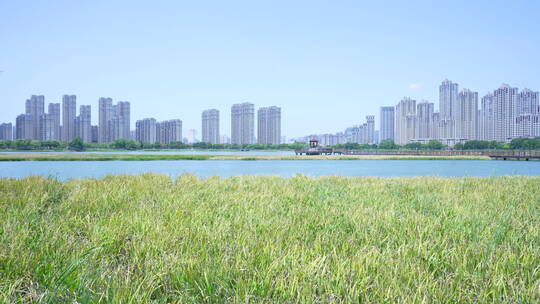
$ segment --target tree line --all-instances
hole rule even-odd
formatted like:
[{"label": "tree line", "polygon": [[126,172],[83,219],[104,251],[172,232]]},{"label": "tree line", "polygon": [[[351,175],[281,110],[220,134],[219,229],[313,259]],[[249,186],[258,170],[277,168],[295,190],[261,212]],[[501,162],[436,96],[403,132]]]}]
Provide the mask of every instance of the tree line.
[{"label": "tree line", "polygon": [[[157,142],[152,144],[126,139],[119,139],[113,142],[107,143],[83,143],[81,139],[77,137],[68,143],[53,140],[45,141],[39,141],[26,139],[10,140],[0,140],[0,149],[5,150],[48,150],[52,151],[71,150],[77,151],[90,150],[104,150],[108,149],[121,150],[162,149],[188,149],[221,150],[225,149],[236,150],[240,149],[255,150],[290,150],[299,149],[308,145],[303,143],[297,143],[272,145],[260,144],[237,145],[229,144],[214,144],[202,142],[191,144],[186,144],[182,142],[173,142],[167,145]],[[473,140],[454,145],[451,149],[455,150],[540,150],[540,138],[517,138],[508,143],[492,141]],[[417,142],[411,143],[404,145],[398,145],[391,141],[384,141],[378,144],[370,144],[348,143],[335,145],[330,147],[337,149],[354,150],[435,150],[450,149],[449,147],[436,140],[432,140],[425,144]]]}]

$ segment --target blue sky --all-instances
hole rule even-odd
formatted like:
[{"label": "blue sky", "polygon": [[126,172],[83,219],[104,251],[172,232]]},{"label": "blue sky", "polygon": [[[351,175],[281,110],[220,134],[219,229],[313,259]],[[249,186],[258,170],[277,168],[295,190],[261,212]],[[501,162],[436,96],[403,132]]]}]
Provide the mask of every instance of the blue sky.
[{"label": "blue sky", "polygon": [[0,0],[0,70],[5,70],[0,75],[0,121],[14,121],[16,115],[24,112],[24,102],[31,94],[44,94],[47,102],[60,102],[62,94],[77,94],[79,104],[92,104],[93,123],[97,123],[97,101],[100,96],[112,97],[116,101],[127,100],[132,103],[132,128],[136,119],[151,117],[161,120],[180,118],[184,123],[184,137],[189,129],[200,130],[202,109],[216,108],[221,111],[221,133],[230,134],[230,105],[248,100],[258,107],[273,105],[282,106],[283,134],[292,137],[316,133],[335,132],[364,121],[366,115],[377,114],[381,105],[394,105],[405,95],[438,103],[438,83],[447,78],[476,91],[482,96],[505,82],[520,88],[540,89],[540,1],[216,1],[17,1]]}]

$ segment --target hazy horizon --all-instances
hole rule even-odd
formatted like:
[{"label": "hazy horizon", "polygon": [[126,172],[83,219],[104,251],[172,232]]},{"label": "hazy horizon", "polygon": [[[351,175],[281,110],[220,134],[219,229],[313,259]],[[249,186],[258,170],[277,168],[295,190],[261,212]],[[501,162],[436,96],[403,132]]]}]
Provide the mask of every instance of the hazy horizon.
[{"label": "hazy horizon", "polygon": [[92,124],[98,124],[98,97],[111,97],[115,101],[131,101],[131,129],[139,118],[153,117],[159,120],[182,119],[185,138],[188,129],[197,129],[200,136],[202,110],[214,108],[220,110],[221,132],[230,136],[230,108],[234,103],[251,102],[256,108],[274,105],[282,108],[282,134],[288,138],[321,133],[333,133],[364,122],[366,115],[376,115],[376,129],[379,125],[379,107],[397,104],[402,97],[408,96],[419,101],[425,99],[438,105],[438,85],[447,78],[479,93],[480,97],[506,83],[516,87],[540,90],[538,75],[540,41],[538,16],[540,3],[533,1],[479,1],[472,3],[461,1],[434,3],[429,1],[369,3],[360,4],[355,1],[300,1],[292,3],[286,1],[256,2],[245,1],[190,3],[159,1],[144,4],[130,1],[95,1],[86,3],[65,1],[0,2],[0,77],[0,122],[14,122],[17,115],[24,112],[24,102],[32,95],[45,95],[45,103],[60,102],[63,94],[77,94],[77,113],[80,105],[92,105]]}]

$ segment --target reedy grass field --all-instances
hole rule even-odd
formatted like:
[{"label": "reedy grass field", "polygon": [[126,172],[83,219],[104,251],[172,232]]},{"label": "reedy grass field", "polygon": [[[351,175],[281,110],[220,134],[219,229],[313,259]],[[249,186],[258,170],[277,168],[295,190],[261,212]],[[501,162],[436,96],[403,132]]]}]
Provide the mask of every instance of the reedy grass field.
[{"label": "reedy grass field", "polygon": [[136,176],[111,176],[106,178],[71,180],[64,183],[44,178],[0,179],[0,302],[138,303],[249,302],[255,303],[332,302],[470,303],[477,302],[538,303],[540,299],[540,177],[448,178],[356,178],[334,177],[309,178],[304,176],[289,178],[254,176],[200,179],[188,174],[174,180],[166,176],[147,174]]},{"label": "reedy grass field", "polygon": [[288,156],[270,155],[223,155],[201,154],[116,154],[79,153],[74,152],[70,153],[18,153],[0,154],[0,161],[141,161],[164,160],[489,160],[489,156],[476,156],[472,155],[454,156],[432,156],[410,155],[336,155],[302,156],[292,155]]}]

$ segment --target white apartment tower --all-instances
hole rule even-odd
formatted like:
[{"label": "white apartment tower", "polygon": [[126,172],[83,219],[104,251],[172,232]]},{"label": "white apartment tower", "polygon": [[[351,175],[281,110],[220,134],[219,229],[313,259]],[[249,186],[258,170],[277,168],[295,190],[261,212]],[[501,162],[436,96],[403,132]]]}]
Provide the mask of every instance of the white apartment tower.
[{"label": "white apartment tower", "polygon": [[103,143],[109,142],[109,122],[112,118],[112,98],[101,97],[99,100],[99,120],[98,124],[99,128],[98,131],[98,142]]},{"label": "white apartment tower", "polygon": [[254,143],[254,105],[248,102],[240,104],[234,104],[231,109],[231,137],[232,144],[241,145],[250,144]]},{"label": "white apartment tower", "polygon": [[403,145],[407,144],[412,139],[415,137],[416,121],[416,101],[408,97],[404,97],[396,106],[395,111],[395,132],[394,136],[396,144]]},{"label": "white apartment tower", "polygon": [[29,139],[37,140],[41,140],[41,128],[40,130],[41,125],[40,120],[44,112],[44,101],[45,97],[42,95],[32,95],[30,99],[26,100],[26,109],[25,113],[29,122]]},{"label": "white apartment tower", "polygon": [[456,138],[467,140],[472,140],[477,139],[478,115],[478,93],[467,89],[463,89],[458,95],[458,104],[456,116]]},{"label": "white apartment tower", "polygon": [[370,144],[374,144],[375,142],[375,127],[374,129],[375,123],[375,116],[373,115],[367,115],[366,118],[366,123],[367,143]]},{"label": "white apartment tower", "polygon": [[61,108],[60,103],[49,103],[48,108],[48,115],[52,116],[53,122],[52,121],[53,126],[52,127],[54,128],[53,132],[54,134],[52,140],[61,140],[60,126],[61,116]]},{"label": "white apartment tower", "polygon": [[528,89],[523,89],[518,95],[516,111],[515,130],[515,137],[531,138],[540,137],[540,121],[539,96],[539,92],[534,92]]},{"label": "white apartment tower", "polygon": [[281,108],[276,106],[267,107],[259,108],[258,113],[258,127],[257,131],[258,133],[257,142],[260,144],[279,144],[281,140]]},{"label": "white apartment tower", "polygon": [[395,114],[395,110],[393,106],[385,106],[380,108],[380,136],[379,140],[380,142],[389,140],[394,142],[394,134]]},{"label": "white apartment tower", "polygon": [[136,121],[136,140],[143,143],[147,143],[154,144],[156,141],[157,130],[156,129],[156,120],[153,118],[144,118],[146,119]]},{"label": "white apartment tower", "polygon": [[493,98],[493,105],[494,111],[493,115],[494,121],[494,136],[493,140],[501,141],[503,142],[508,141],[515,136],[515,125],[517,105],[518,89],[511,87],[504,83],[500,88],[494,91]]},{"label": "white apartment tower", "polygon": [[214,144],[220,143],[219,120],[219,111],[216,109],[211,109],[203,111],[202,116],[202,142]]},{"label": "white apartment tower", "polygon": [[494,129],[495,131],[494,122],[494,104],[493,102],[494,98],[493,94],[490,93],[482,97],[480,106],[478,121],[478,140],[494,140]]},{"label": "white apartment tower", "polygon": [[439,133],[445,138],[451,138],[455,137],[455,129],[456,123],[455,123],[457,112],[458,83],[454,83],[447,79],[445,79],[439,87]]},{"label": "white apartment tower", "polygon": [[80,108],[80,113],[77,119],[78,126],[77,127],[77,136],[80,137],[83,142],[87,143],[92,141],[91,126],[91,106],[89,105],[81,105]]},{"label": "white apartment tower", "polygon": [[76,111],[76,95],[64,95],[62,99],[62,141],[69,142],[75,138],[75,133],[76,125],[75,127]]},{"label": "white apartment tower", "polygon": [[174,120],[170,120],[156,123],[156,141],[163,144],[167,145],[173,142],[182,142],[182,122],[179,118]]},{"label": "white apartment tower", "polygon": [[434,104],[424,100],[417,104],[417,108],[416,115],[417,115],[415,137],[417,139],[432,139],[433,134],[431,130],[434,128],[433,120],[434,108]]},{"label": "white apartment tower", "polygon": [[12,123],[3,123],[1,124],[0,125],[0,140],[12,140],[13,138],[13,130]]}]

